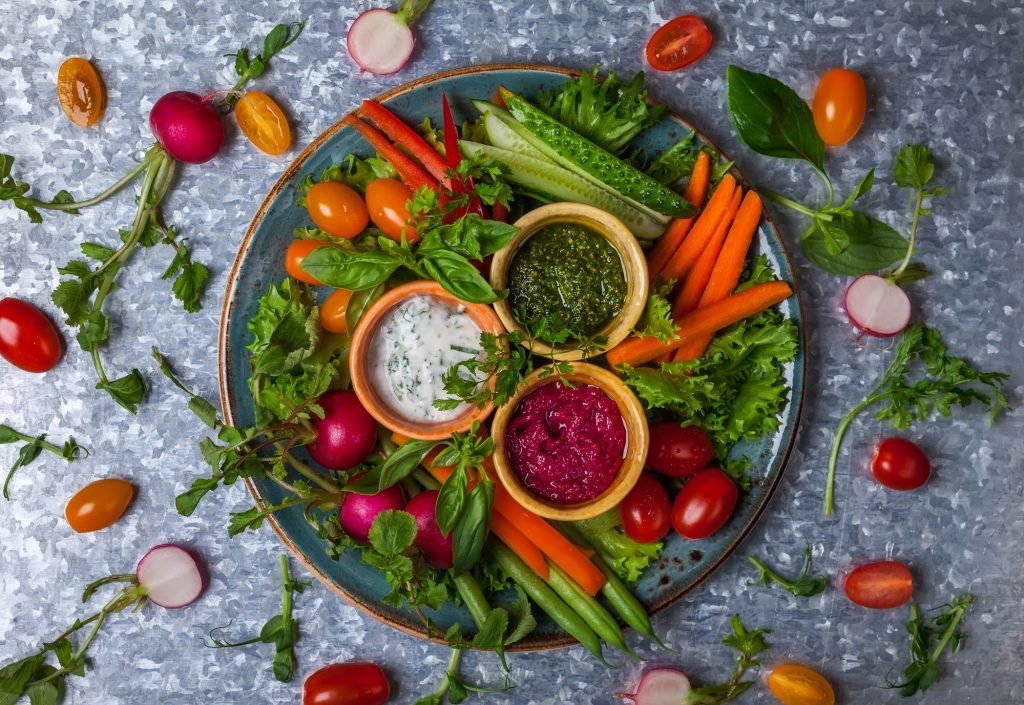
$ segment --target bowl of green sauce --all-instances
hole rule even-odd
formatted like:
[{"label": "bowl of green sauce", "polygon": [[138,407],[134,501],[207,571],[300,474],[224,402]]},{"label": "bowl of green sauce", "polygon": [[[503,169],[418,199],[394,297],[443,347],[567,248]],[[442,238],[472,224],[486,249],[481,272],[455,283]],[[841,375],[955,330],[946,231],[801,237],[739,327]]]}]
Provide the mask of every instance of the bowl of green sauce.
[{"label": "bowl of green sauce", "polygon": [[507,297],[497,302],[494,308],[506,329],[521,334],[524,345],[535,353],[558,360],[578,360],[596,356],[615,346],[629,335],[642,314],[648,294],[648,276],[645,258],[636,238],[620,220],[601,209],[577,203],[554,203],[530,211],[515,223],[518,233],[505,248],[495,254],[491,269],[491,285],[496,290],[507,290]]}]

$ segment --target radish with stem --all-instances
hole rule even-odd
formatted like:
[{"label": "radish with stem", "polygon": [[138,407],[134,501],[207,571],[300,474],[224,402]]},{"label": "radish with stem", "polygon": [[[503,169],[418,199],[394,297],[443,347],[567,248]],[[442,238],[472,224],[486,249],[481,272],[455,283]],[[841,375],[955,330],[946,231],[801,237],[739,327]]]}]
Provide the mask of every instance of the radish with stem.
[{"label": "radish with stem", "polygon": [[362,71],[378,75],[387,75],[399,71],[411,58],[416,41],[410,27],[430,5],[431,0],[403,0],[395,12],[379,8],[363,12],[350,26],[347,36],[347,49],[352,59]]}]

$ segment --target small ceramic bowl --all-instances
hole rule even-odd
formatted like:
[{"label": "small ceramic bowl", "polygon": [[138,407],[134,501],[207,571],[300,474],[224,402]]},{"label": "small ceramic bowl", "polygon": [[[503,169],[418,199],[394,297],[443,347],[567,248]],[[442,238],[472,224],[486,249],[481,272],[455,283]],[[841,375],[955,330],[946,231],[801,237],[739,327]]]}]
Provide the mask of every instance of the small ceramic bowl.
[{"label": "small ceramic bowl", "polygon": [[414,439],[439,440],[449,437],[452,433],[467,430],[475,422],[484,420],[492,412],[493,405],[489,403],[481,409],[473,405],[454,419],[439,421],[418,421],[408,419],[392,408],[374,384],[370,373],[372,362],[369,353],[371,343],[383,316],[407,299],[418,296],[429,296],[454,306],[461,306],[482,331],[498,335],[504,332],[500,321],[491,308],[485,305],[464,302],[443,289],[437,282],[422,280],[406,283],[387,292],[364,312],[352,336],[349,358],[350,371],[353,389],[368,412],[381,424],[392,431]]},{"label": "small ceramic bowl", "polygon": [[[500,482],[516,501],[537,515],[556,520],[580,520],[598,515],[619,504],[636,484],[644,467],[649,447],[649,428],[641,403],[629,388],[612,372],[588,363],[576,362],[571,364],[571,372],[564,375],[551,375],[543,379],[544,368],[534,370],[518,393],[496,411],[492,424],[491,433],[494,443],[494,463]],[[538,387],[558,382],[561,378],[577,384],[593,385],[601,389],[616,405],[622,417],[626,430],[626,446],[623,461],[610,485],[598,496],[578,504],[558,504],[536,494],[526,487],[515,473],[506,454],[505,437],[508,424],[523,398]]]},{"label": "small ceramic bowl", "polygon": [[[596,207],[574,203],[555,203],[540,207],[527,213],[514,224],[519,230],[508,245],[494,255],[491,267],[490,282],[495,291],[506,290],[508,269],[521,245],[535,233],[546,226],[559,223],[572,223],[585,226],[602,235],[614,246],[623,264],[627,289],[623,306],[617,315],[601,330],[594,335],[606,339],[605,344],[587,349],[587,357],[596,356],[615,346],[629,335],[645,308],[648,291],[648,272],[645,258],[636,238],[618,218]],[[584,358],[584,352],[572,344],[554,346],[541,340],[529,340],[523,327],[514,317],[507,300],[501,299],[493,306],[508,331],[517,331],[524,336],[523,344],[535,353],[556,360],[578,360]]]}]

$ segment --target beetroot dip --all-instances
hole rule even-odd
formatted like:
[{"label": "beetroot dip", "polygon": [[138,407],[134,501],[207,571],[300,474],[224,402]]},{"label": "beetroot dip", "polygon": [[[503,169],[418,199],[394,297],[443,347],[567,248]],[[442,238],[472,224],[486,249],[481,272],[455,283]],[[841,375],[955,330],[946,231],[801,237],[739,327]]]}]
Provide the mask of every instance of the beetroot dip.
[{"label": "beetroot dip", "polygon": [[560,381],[539,387],[524,397],[508,423],[505,434],[505,451],[512,470],[529,490],[553,503],[567,505],[588,501],[598,496],[610,486],[623,462],[626,440],[626,430],[622,416],[615,402],[596,386],[584,385],[569,387]]}]

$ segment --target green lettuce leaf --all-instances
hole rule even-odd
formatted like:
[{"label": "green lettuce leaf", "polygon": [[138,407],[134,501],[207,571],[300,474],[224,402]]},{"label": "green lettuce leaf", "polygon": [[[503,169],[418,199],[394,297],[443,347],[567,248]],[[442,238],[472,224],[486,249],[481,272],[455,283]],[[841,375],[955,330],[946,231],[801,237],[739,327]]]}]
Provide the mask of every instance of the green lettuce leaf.
[{"label": "green lettuce leaf", "polygon": [[588,544],[592,546],[620,578],[631,584],[636,582],[648,566],[659,557],[663,546],[663,542],[655,542],[644,544],[638,543],[627,536],[621,524],[620,513],[616,508],[589,519],[574,522],[573,526],[582,534]]}]

